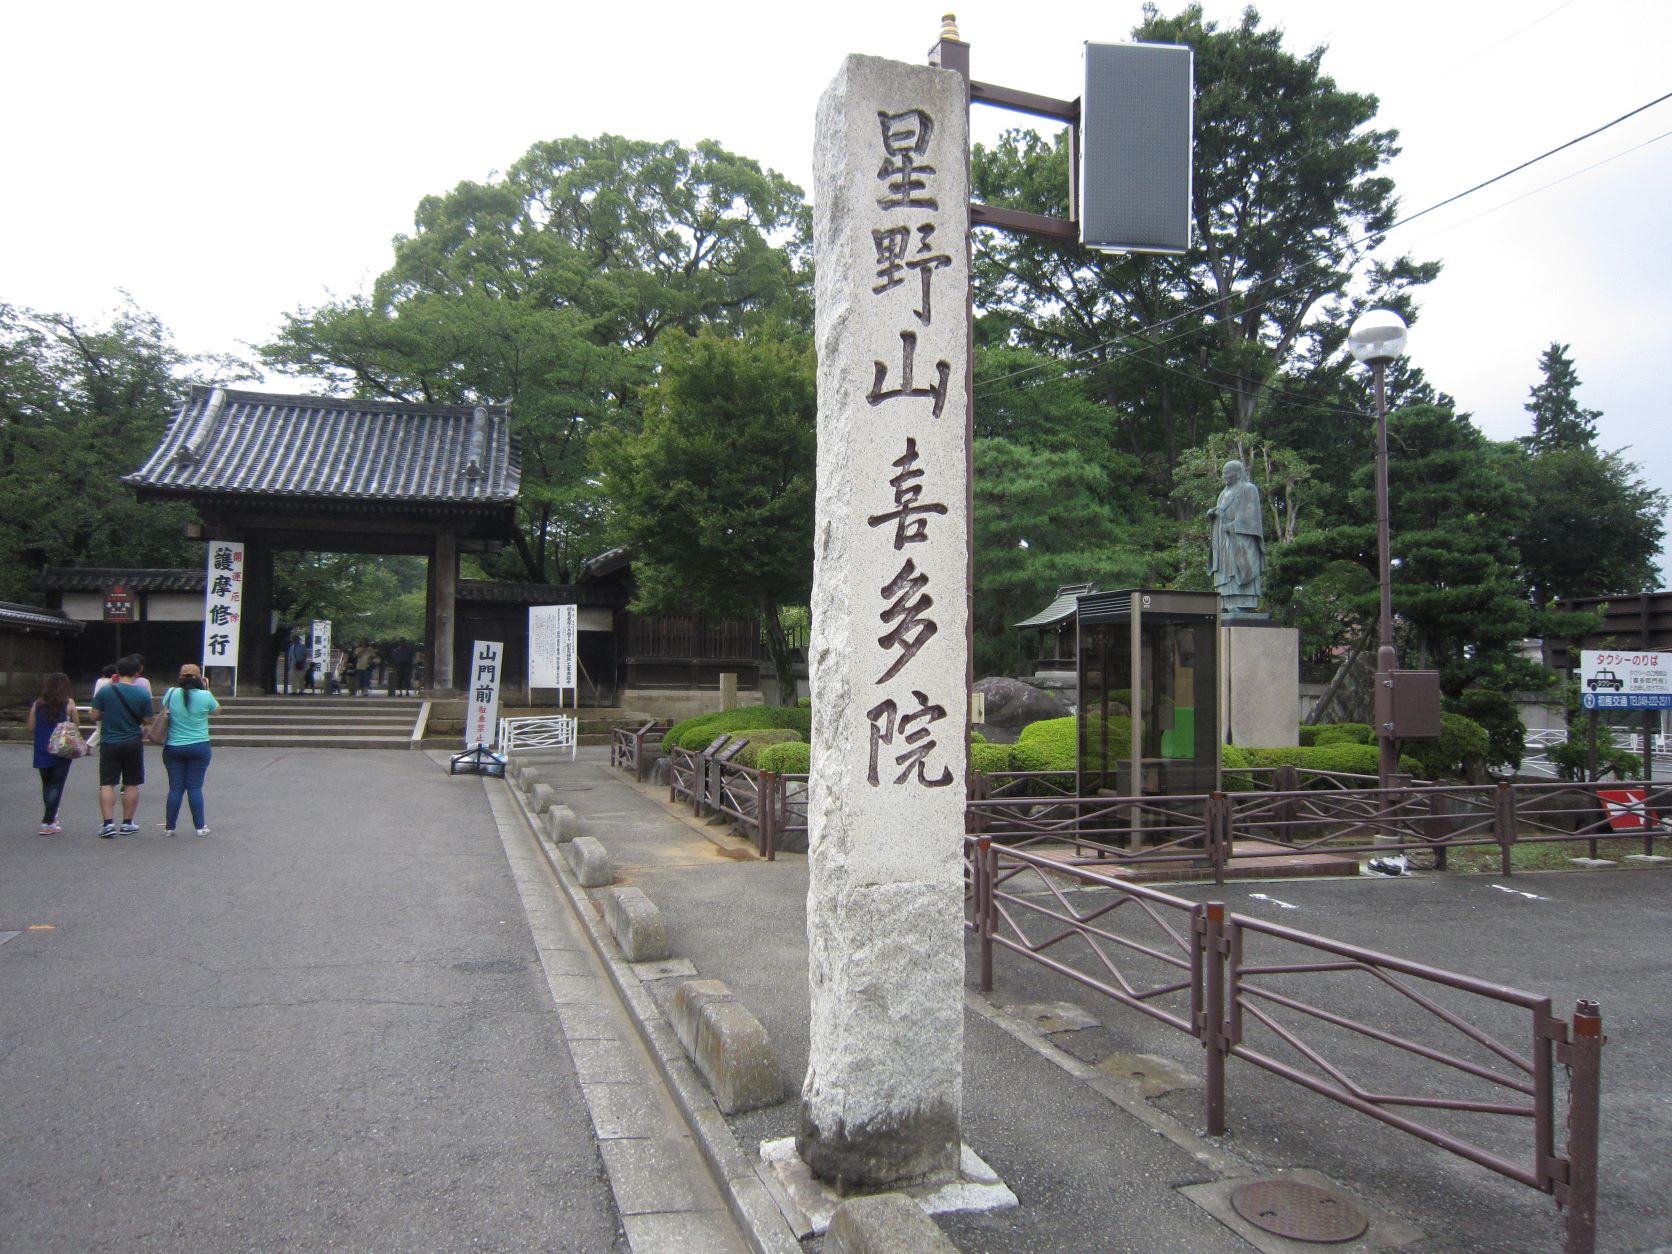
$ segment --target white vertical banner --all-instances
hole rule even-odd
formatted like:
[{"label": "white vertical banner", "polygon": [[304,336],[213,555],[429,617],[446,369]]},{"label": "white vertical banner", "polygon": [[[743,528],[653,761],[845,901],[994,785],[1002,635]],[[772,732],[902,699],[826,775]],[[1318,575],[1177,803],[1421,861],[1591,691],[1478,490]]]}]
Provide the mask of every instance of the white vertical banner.
[{"label": "white vertical banner", "polygon": [[201,664],[206,675],[211,666],[234,669],[233,691],[235,695],[239,650],[245,551],[243,542],[227,541],[210,541],[207,552],[204,632]]},{"label": "white vertical banner", "polygon": [[465,749],[492,747],[496,740],[503,645],[499,642],[475,641],[472,647],[465,736]]},{"label": "white vertical banner", "polygon": [[578,606],[570,605],[530,606],[528,613],[528,688],[553,688],[559,691],[558,705],[562,706],[562,690],[577,690]]},{"label": "white vertical banner", "polygon": [[331,660],[332,626],[330,620],[313,620],[311,627],[311,640],[310,644],[311,664],[314,681],[320,692],[329,692],[329,680]]}]

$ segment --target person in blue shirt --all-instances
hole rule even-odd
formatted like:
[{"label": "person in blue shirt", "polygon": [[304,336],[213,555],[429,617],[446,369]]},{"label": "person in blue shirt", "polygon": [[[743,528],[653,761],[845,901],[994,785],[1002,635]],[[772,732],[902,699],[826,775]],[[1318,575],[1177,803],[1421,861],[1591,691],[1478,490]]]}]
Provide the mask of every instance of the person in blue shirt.
[{"label": "person in blue shirt", "polygon": [[[103,820],[100,836],[109,839],[121,834],[137,834],[139,829],[135,821],[140,788],[144,781],[144,733],[154,714],[150,693],[136,684],[143,664],[135,654],[118,660],[116,681],[96,691],[90,703],[90,714],[99,727],[100,808]],[[122,788],[122,822],[119,830],[113,820],[117,786]]]},{"label": "person in blue shirt", "polygon": [[174,836],[183,797],[187,800],[197,836],[207,836],[210,832],[206,819],[203,784],[212,756],[207,720],[220,706],[206,686],[199,665],[187,663],[180,668],[177,686],[168,689],[162,699],[161,708],[169,718],[163,761],[169,777],[169,790],[165,812],[165,835]]},{"label": "person in blue shirt", "polygon": [[27,718],[27,726],[34,736],[34,764],[42,780],[43,816],[39,831],[43,835],[55,835],[61,832],[58,814],[72,759],[55,755],[48,750],[48,744],[55,728],[63,721],[77,722],[77,711],[68,677],[59,671],[46,676],[40,696],[31,706]]}]

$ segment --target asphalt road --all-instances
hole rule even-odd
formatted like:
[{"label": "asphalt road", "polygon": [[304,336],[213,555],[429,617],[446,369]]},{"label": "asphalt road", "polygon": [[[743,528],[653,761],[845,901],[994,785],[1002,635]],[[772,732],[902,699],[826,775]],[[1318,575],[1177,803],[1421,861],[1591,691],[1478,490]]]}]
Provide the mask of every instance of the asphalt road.
[{"label": "asphalt road", "polygon": [[142,1247],[175,1250],[625,1250],[619,1218],[480,779],[448,776],[424,753],[217,749],[207,785],[212,836],[164,838],[160,823],[165,782],[154,750],[135,837],[98,840],[94,766],[73,766],[59,837],[37,836],[39,784],[24,747],[0,746],[0,929],[0,975],[0,1249],[42,1251]]}]

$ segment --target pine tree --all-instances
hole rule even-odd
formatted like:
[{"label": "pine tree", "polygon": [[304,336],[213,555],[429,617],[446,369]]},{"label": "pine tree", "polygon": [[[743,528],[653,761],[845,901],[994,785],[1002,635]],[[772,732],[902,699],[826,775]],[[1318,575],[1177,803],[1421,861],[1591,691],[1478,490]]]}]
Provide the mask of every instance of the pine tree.
[{"label": "pine tree", "polygon": [[1570,346],[1553,342],[1541,357],[1539,364],[1544,380],[1530,389],[1531,398],[1524,408],[1533,416],[1533,433],[1525,442],[1534,454],[1557,449],[1588,448],[1593,445],[1600,411],[1581,408],[1575,397],[1580,381],[1568,352]]}]

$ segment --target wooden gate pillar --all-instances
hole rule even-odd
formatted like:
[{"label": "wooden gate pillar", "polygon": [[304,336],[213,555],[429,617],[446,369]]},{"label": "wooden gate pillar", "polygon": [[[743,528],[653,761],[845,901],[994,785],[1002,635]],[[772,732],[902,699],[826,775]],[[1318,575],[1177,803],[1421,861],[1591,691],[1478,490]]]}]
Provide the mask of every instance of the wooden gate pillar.
[{"label": "wooden gate pillar", "polygon": [[454,693],[457,689],[454,642],[457,621],[458,557],[456,536],[451,529],[443,528],[437,532],[430,558],[428,584],[428,658],[427,687],[434,693]]}]

